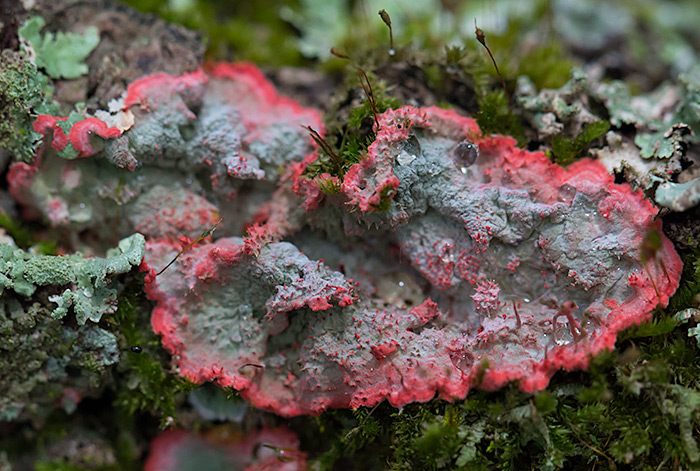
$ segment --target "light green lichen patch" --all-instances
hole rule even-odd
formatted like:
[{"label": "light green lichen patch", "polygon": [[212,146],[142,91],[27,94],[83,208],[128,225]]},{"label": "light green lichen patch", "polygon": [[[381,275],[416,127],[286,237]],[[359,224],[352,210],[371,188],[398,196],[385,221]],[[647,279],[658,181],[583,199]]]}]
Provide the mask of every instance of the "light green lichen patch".
[{"label": "light green lichen patch", "polygon": [[41,35],[41,31],[45,24],[43,17],[36,16],[27,20],[19,31],[20,36],[30,43],[35,54],[35,61],[37,66],[44,69],[48,75],[54,78],[62,78],[71,79],[80,77],[88,72],[88,66],[83,62],[86,58],[98,44],[100,40],[98,29],[93,26],[87,28],[83,34],[60,32],[56,33],[50,32]]},{"label": "light green lichen patch", "polygon": [[126,273],[140,264],[144,254],[145,239],[141,234],[135,234],[119,242],[118,248],[108,250],[106,258],[83,258],[80,254],[60,256],[33,255],[9,245],[0,245],[0,295],[7,289],[28,298],[33,295],[40,286],[66,287],[62,293],[50,297],[49,300],[58,304],[51,314],[55,319],[62,319],[68,312],[69,307],[73,307],[77,322],[82,326],[88,319],[97,322],[104,314],[113,313],[116,309],[116,290],[111,283],[111,276]]}]

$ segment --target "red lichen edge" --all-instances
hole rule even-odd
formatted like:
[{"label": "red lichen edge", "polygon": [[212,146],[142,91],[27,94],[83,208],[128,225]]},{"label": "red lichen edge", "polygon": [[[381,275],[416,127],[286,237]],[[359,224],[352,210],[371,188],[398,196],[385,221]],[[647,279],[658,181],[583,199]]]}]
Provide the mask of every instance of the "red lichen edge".
[{"label": "red lichen edge", "polygon": [[[201,68],[195,71],[178,76],[174,76],[163,73],[154,74],[140,78],[130,84],[127,88],[123,109],[127,109],[138,104],[142,109],[152,110],[156,109],[161,104],[158,99],[163,98],[164,101],[173,94],[181,93],[187,90],[200,87],[208,82],[208,78]],[[158,92],[155,100],[151,93],[155,90]]]},{"label": "red lichen edge", "polygon": [[264,112],[276,110],[277,114],[285,112],[292,115],[308,115],[312,120],[308,125],[322,127],[321,116],[318,111],[303,107],[298,102],[291,98],[278,93],[273,83],[269,81],[256,65],[246,62],[229,63],[224,61],[207,65],[207,70],[211,77],[217,79],[234,81],[239,86],[243,88],[242,93],[250,95],[249,99],[258,106],[258,110],[249,110],[255,112]]},{"label": "red lichen edge", "polygon": [[[38,115],[33,124],[33,129],[43,135],[45,139],[50,139],[52,148],[58,152],[64,150],[69,143],[78,153],[78,158],[90,157],[100,151],[90,143],[90,136],[94,134],[104,139],[112,139],[121,136],[122,132],[117,127],[110,127],[98,118],[90,117],[75,123],[70,129],[67,136],[62,128],[56,124],[60,121],[67,121],[66,117],[57,117],[49,115]],[[48,137],[50,133],[52,137]]]},{"label": "red lichen edge", "polygon": [[[609,351],[614,348],[618,333],[623,330],[651,320],[654,308],[667,306],[670,298],[678,286],[682,269],[682,263],[670,240],[664,236],[662,251],[668,279],[659,264],[651,261],[647,267],[652,275],[657,281],[658,295],[647,274],[633,273],[628,279],[633,291],[621,305],[615,307],[608,315],[604,326],[586,339],[562,346],[558,346],[548,351],[545,359],[541,362],[533,362],[530,371],[522,374],[522,366],[509,364],[506,359],[501,363],[488,365],[478,387],[487,390],[497,390],[512,380],[518,380],[520,390],[527,393],[533,393],[545,389],[553,375],[560,369],[570,371],[587,369],[593,357],[604,351]],[[657,230],[661,230],[661,221],[657,221],[651,226]]]}]

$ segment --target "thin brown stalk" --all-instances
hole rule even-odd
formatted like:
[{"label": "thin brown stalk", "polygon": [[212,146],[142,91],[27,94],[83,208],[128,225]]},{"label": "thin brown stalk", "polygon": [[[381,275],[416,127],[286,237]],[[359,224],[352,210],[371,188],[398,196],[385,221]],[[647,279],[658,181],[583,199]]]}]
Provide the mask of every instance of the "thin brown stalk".
[{"label": "thin brown stalk", "polygon": [[336,166],[341,178],[343,173],[343,161],[341,157],[335,153],[333,149],[323,137],[315,130],[309,126],[302,125],[302,127],[308,130],[312,138],[321,149],[325,153],[329,156]]},{"label": "thin brown stalk", "polygon": [[376,106],[376,102],[374,96],[370,81],[364,70],[363,71],[359,66],[357,70],[361,85],[369,103],[372,110],[374,119],[377,129],[379,128],[378,117],[379,112]]},{"label": "thin brown stalk", "polygon": [[505,94],[508,101],[509,107],[513,107],[512,106],[511,98],[507,90],[506,84],[504,79],[499,69],[496,61],[492,53],[486,43],[485,33],[479,27],[478,28],[475,17],[474,21],[475,25],[475,32],[477,40],[481,43],[486,50],[494,66],[498,76],[500,79]]},{"label": "thin brown stalk", "polygon": [[390,45],[389,54],[392,55],[395,53],[392,26],[390,17],[386,10],[382,9],[378,13],[382,20],[387,26],[389,30],[390,38]]}]

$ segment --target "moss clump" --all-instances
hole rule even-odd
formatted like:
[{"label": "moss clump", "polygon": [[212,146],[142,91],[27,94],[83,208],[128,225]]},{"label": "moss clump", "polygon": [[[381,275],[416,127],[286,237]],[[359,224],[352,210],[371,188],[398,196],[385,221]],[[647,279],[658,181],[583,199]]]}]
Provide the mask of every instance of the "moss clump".
[{"label": "moss clump", "polygon": [[36,68],[23,54],[4,49],[0,55],[0,147],[18,159],[29,163],[33,160],[36,148],[42,136],[33,130],[32,125],[34,117],[38,114],[53,114],[58,113],[58,107],[53,103],[51,96],[53,90],[49,83],[49,79]]},{"label": "moss clump", "polygon": [[477,122],[482,131],[487,134],[495,133],[512,136],[517,140],[519,145],[524,145],[525,141],[524,129],[518,117],[512,111],[509,106],[508,101],[503,90],[495,89],[484,93],[478,97],[478,102],[479,110],[476,116]]},{"label": "moss clump", "polygon": [[116,393],[115,405],[130,417],[137,412],[146,412],[160,417],[163,426],[170,424],[176,415],[176,406],[182,402],[182,394],[194,390],[196,385],[169,371],[169,355],[163,350],[159,337],[152,332],[150,325],[151,304],[143,290],[143,280],[141,276],[129,282],[119,299],[118,309],[113,319],[116,328],[120,334],[120,348],[125,352],[118,368],[121,372]]},{"label": "moss clump", "polygon": [[600,120],[587,124],[579,134],[573,139],[563,135],[557,135],[552,138],[552,153],[556,162],[562,165],[566,165],[572,163],[584,150],[591,142],[605,134],[610,128],[610,122]]},{"label": "moss clump", "polygon": [[[303,176],[314,179],[324,173],[341,178],[350,167],[363,159],[370,144],[374,141],[375,133],[373,129],[375,113],[380,114],[389,109],[394,109],[401,106],[400,100],[388,94],[388,88],[384,82],[375,78],[374,74],[368,74],[370,88],[361,103],[347,111],[347,119],[341,119],[340,115],[346,112],[336,108],[326,115],[327,140],[331,143],[337,143],[337,151],[330,149],[335,153],[337,158],[330,156],[328,152],[319,152],[319,156],[315,161],[308,165]],[[349,86],[347,93],[351,95],[356,83]],[[341,161],[340,166],[335,162]]]}]

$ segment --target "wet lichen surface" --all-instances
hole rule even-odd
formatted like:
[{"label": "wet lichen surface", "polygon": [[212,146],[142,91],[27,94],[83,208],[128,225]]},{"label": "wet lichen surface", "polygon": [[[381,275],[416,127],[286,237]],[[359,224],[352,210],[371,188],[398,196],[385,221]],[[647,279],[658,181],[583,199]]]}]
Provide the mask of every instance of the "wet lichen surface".
[{"label": "wet lichen surface", "polygon": [[[692,469],[699,465],[700,248],[698,244],[698,63],[700,10],[691,2],[645,3],[644,9],[570,0],[455,4],[435,2],[259,2],[255,9],[206,1],[132,2],[134,7],[160,15],[172,24],[121,5],[96,2],[24,2],[3,10],[0,142],[5,181],[0,191],[0,470],[387,469]],[[200,36],[176,22],[209,35],[207,53]]]}]

